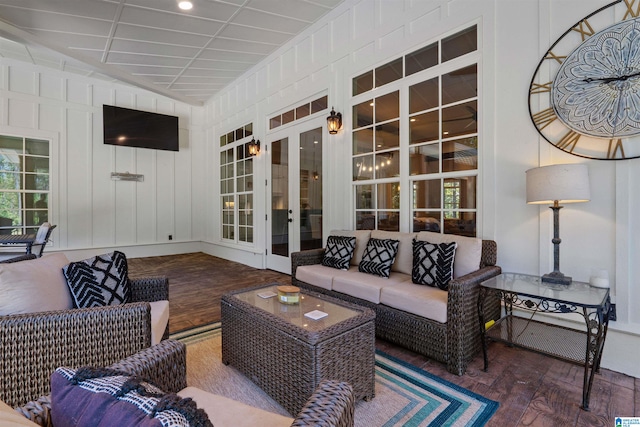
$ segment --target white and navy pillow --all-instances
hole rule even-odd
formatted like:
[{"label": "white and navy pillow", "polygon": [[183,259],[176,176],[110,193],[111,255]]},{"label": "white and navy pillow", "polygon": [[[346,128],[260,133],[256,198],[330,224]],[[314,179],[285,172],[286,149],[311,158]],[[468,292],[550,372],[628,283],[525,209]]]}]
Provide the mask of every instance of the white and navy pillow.
[{"label": "white and navy pillow", "polygon": [[197,407],[196,402],[189,398],[183,399],[172,393],[166,393],[140,378],[109,369],[85,367],[76,370],[60,366],[51,376],[51,418],[53,425],[62,427],[110,425],[118,426],[157,427],[188,427],[192,426],[213,427],[205,411]]},{"label": "white and navy pillow", "polygon": [[443,290],[447,290],[450,281],[453,277],[453,268],[455,253],[457,246],[457,242],[434,244],[425,241],[413,240],[413,253],[412,282],[416,284],[425,285],[439,288]]},{"label": "white and navy pillow", "polygon": [[343,270],[348,270],[350,261],[353,255],[356,243],[356,238],[347,236],[328,236],[327,243],[322,261],[322,265]]},{"label": "white and navy pillow", "polygon": [[130,301],[130,289],[126,256],[121,252],[116,251],[112,253],[101,255],[81,261],[70,263],[62,269],[72,295],[74,306],[80,308],[125,304]]},{"label": "white and navy pillow", "polygon": [[381,277],[388,278],[399,247],[399,240],[370,238],[367,244],[362,260],[359,265],[358,268],[360,272],[376,275]]}]

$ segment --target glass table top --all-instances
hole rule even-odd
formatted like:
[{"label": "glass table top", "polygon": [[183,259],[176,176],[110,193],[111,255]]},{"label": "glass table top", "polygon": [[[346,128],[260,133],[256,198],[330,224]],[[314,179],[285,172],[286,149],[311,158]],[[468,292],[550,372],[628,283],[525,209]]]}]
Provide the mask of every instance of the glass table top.
[{"label": "glass table top", "polygon": [[600,307],[604,305],[609,294],[609,289],[594,287],[587,283],[583,282],[574,281],[569,285],[565,285],[542,282],[540,276],[536,276],[516,273],[503,273],[481,283],[481,287],[524,295],[534,298],[538,298],[567,303],[584,307]]},{"label": "glass table top", "polygon": [[[269,291],[271,291],[277,294],[277,284],[234,294],[233,296],[243,301],[306,330],[311,331],[318,331],[359,315],[363,312],[356,310],[313,296],[306,294],[301,290],[299,303],[291,305],[280,303],[277,296],[266,298],[262,298],[258,294]],[[316,320],[306,317],[304,314],[315,310],[319,310],[328,314],[326,317]]]}]

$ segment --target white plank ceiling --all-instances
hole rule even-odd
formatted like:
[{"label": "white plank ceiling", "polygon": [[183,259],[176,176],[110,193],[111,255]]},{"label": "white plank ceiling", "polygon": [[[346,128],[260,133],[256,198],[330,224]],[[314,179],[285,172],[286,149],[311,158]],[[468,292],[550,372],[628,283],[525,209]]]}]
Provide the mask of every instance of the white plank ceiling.
[{"label": "white plank ceiling", "polygon": [[251,67],[341,3],[344,0],[193,0],[193,10],[183,11],[178,8],[178,0],[0,0],[0,56],[16,59],[95,77],[118,81],[136,86],[195,105],[200,105]]}]

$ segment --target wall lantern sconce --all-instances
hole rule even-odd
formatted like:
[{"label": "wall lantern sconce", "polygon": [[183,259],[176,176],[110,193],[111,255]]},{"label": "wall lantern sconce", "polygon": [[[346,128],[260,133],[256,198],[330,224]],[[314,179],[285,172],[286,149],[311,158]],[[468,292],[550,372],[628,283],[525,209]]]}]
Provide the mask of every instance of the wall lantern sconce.
[{"label": "wall lantern sconce", "polygon": [[260,149],[260,142],[258,139],[256,142],[255,138],[251,138],[253,139],[248,143],[248,147],[249,155],[251,156],[255,156],[259,153]]},{"label": "wall lantern sconce", "polygon": [[339,130],[342,126],[342,117],[341,113],[336,113],[333,107],[332,108],[332,109],[328,118],[327,117],[327,122],[329,133],[333,135],[333,134],[337,134]]}]

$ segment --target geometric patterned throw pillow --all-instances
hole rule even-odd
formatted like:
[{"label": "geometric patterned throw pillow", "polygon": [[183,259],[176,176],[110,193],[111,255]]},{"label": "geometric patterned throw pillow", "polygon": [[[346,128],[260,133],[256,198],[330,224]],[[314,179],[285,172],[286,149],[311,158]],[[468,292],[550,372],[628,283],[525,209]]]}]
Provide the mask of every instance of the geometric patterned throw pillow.
[{"label": "geometric patterned throw pillow", "polygon": [[195,426],[212,427],[212,423],[203,409],[197,407],[196,402],[189,398],[182,398],[172,393],[166,393],[141,378],[105,368],[94,368],[86,367],[75,369],[60,367],[51,375],[51,421],[56,427],[87,426],[112,426],[161,427],[186,427]]},{"label": "geometric patterned throw pillow", "polygon": [[385,278],[389,277],[392,265],[395,259],[399,245],[399,240],[370,238],[365,249],[362,260],[358,267],[359,271],[364,273],[373,274]]},{"label": "geometric patterned throw pillow", "polygon": [[117,250],[112,253],[101,255],[81,261],[70,263],[62,269],[70,290],[75,307],[82,308],[124,304],[130,301],[130,292],[127,262],[125,254]]},{"label": "geometric patterned throw pillow", "polygon": [[356,237],[340,236],[328,236],[327,243],[324,255],[322,261],[322,265],[343,270],[348,270],[350,261],[354,251],[356,242]]},{"label": "geometric patterned throw pillow", "polygon": [[453,277],[453,268],[455,253],[457,246],[457,242],[434,244],[424,241],[413,240],[413,253],[412,282],[416,284],[425,285],[439,288],[443,290],[447,290],[450,281]]}]

